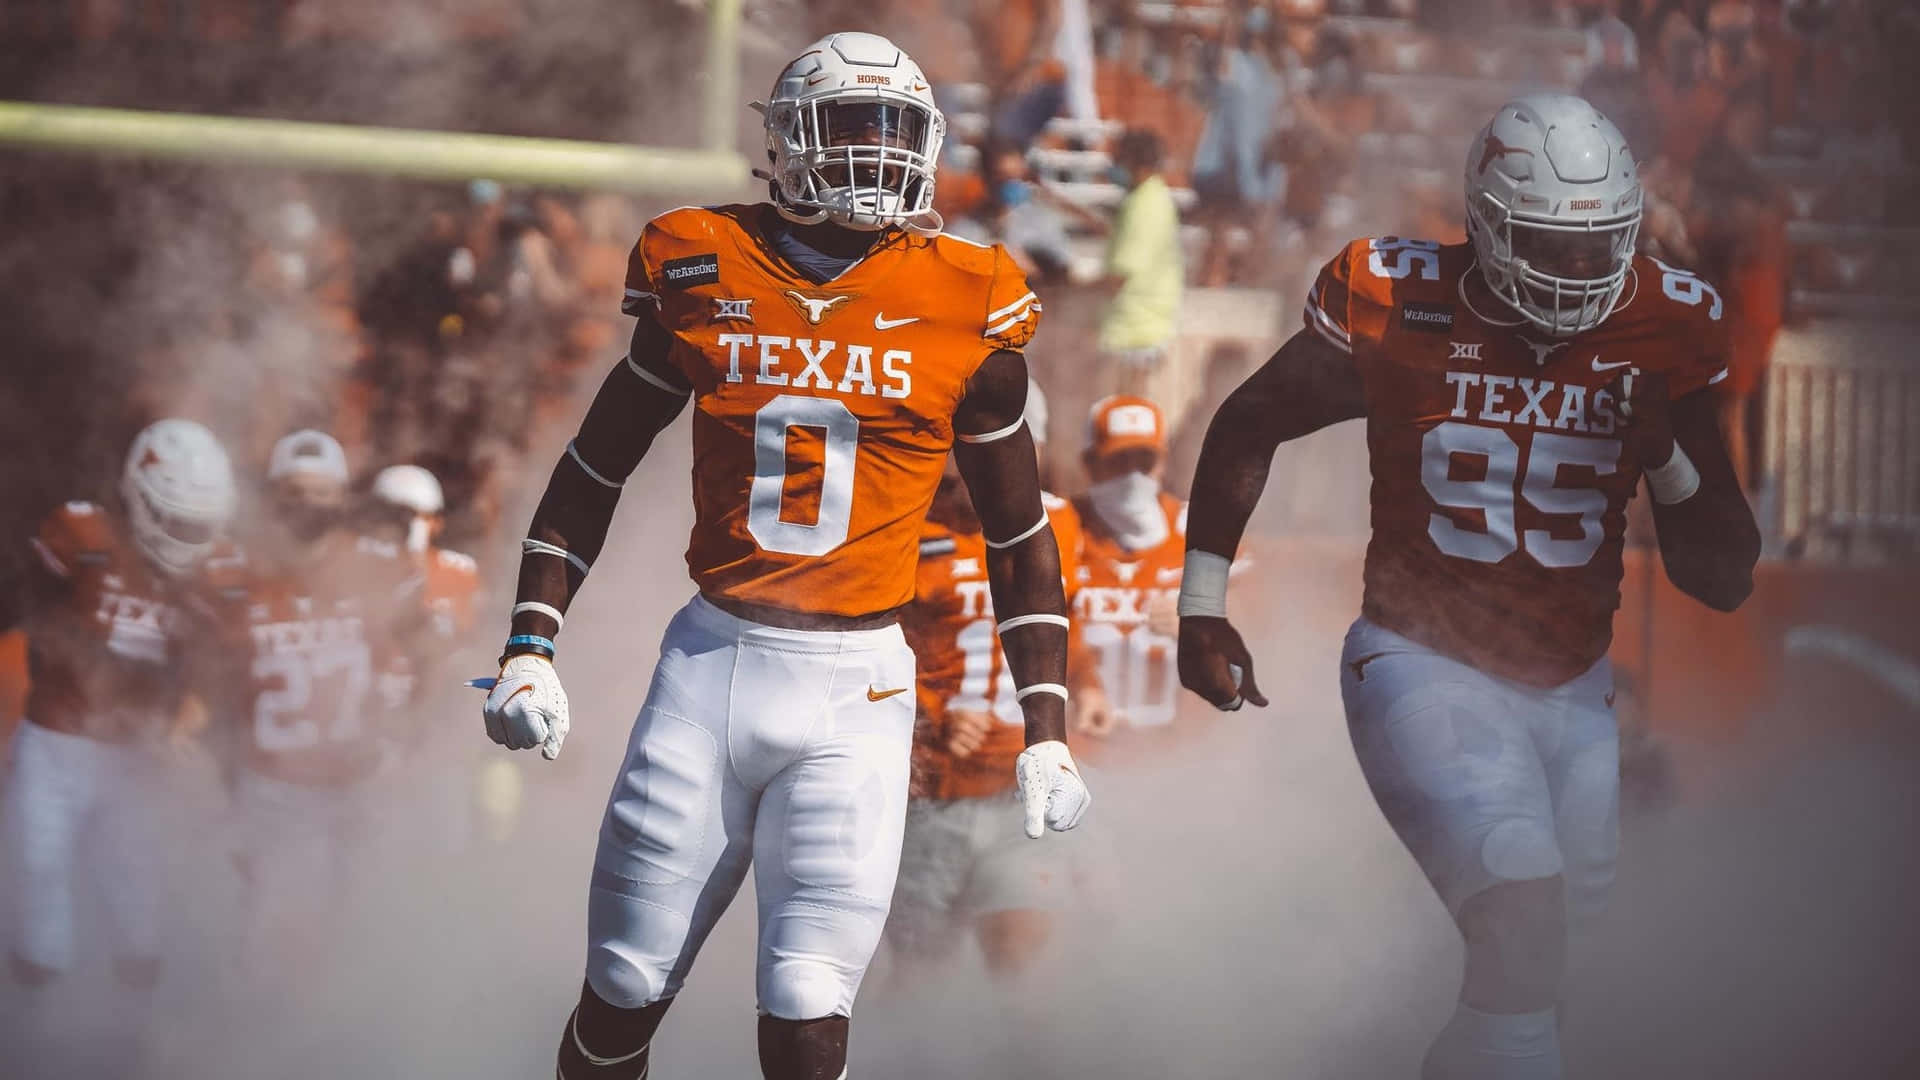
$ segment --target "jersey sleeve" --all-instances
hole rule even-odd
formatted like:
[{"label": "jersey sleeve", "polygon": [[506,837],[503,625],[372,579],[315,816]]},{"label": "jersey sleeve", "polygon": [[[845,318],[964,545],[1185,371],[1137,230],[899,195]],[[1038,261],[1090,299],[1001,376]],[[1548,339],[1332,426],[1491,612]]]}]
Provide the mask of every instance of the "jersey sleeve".
[{"label": "jersey sleeve", "polygon": [[1003,247],[993,246],[993,267],[987,291],[986,313],[983,322],[982,337],[993,350],[1021,351],[1030,342],[1038,326],[1042,305],[1027,283],[1026,277]]},{"label": "jersey sleeve", "polygon": [[621,312],[629,316],[649,315],[658,310],[659,294],[654,284],[653,270],[649,265],[646,251],[648,235],[656,226],[650,222],[629,255]]},{"label": "jersey sleeve", "polygon": [[1678,351],[1668,370],[1670,396],[1677,399],[1718,384],[1728,377],[1733,328],[1722,295],[1711,283],[1691,272],[1649,259],[1660,276],[1659,287],[1663,301],[1672,307],[1677,331],[1670,337]]},{"label": "jersey sleeve", "polygon": [[1303,319],[1306,326],[1343,353],[1354,354],[1356,346],[1378,341],[1384,334],[1395,304],[1393,277],[1379,266],[1373,240],[1365,238],[1354,240],[1323,267],[1307,296]]},{"label": "jersey sleeve", "polygon": [[42,569],[54,578],[62,581],[70,579],[79,567],[90,561],[104,561],[110,554],[111,538],[104,516],[98,507],[86,502],[69,502],[50,515],[43,523],[31,543]]}]

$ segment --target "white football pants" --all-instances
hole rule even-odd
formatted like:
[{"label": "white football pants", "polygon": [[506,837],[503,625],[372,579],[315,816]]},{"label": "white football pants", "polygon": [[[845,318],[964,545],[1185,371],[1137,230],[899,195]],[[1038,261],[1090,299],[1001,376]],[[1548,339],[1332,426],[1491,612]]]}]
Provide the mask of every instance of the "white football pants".
[{"label": "white football pants", "polygon": [[1618,844],[1618,735],[1611,702],[1614,683],[1607,659],[1561,686],[1545,690],[1494,677],[1361,618],[1348,633],[1342,659],[1342,692],[1358,762],[1383,812],[1455,916],[1467,900],[1495,884],[1565,875],[1570,917],[1591,916],[1602,906],[1613,881]]},{"label": "white football pants", "polygon": [[109,743],[53,730],[25,720],[19,726],[13,740],[11,772],[0,808],[0,848],[7,858],[0,886],[15,892],[15,924],[6,943],[23,960],[50,971],[69,971],[75,959],[76,878],[85,873],[99,892],[111,924],[110,946],[116,958],[145,961],[158,958],[158,923],[163,867],[159,854],[161,770],[151,753],[141,745]]},{"label": "white football pants", "polygon": [[761,1012],[792,1021],[848,1014],[881,935],[900,860],[915,703],[915,658],[898,627],[834,632],[778,629],[740,619],[695,596],[668,626],[647,700],[637,719],[605,812],[589,896],[587,980],[598,995],[618,1007],[636,1007],[676,995],[709,931],[735,895],[750,862],[755,866],[759,917],[757,992]]}]

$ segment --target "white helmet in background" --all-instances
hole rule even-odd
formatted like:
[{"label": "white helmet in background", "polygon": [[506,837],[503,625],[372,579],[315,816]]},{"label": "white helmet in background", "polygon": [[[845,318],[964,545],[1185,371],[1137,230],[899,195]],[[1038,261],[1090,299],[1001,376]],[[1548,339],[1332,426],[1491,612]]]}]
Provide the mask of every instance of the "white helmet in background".
[{"label": "white helmet in background", "polygon": [[162,419],[139,431],[128,450],[122,480],[122,492],[134,544],[155,567],[175,577],[190,573],[211,550],[216,539],[234,515],[236,489],[229,458],[216,437],[205,426],[183,419]]},{"label": "white helmet in background", "polygon": [[830,221],[853,229],[876,230],[896,226],[937,233],[942,221],[932,208],[935,166],[946,126],[920,67],[888,39],[869,33],[845,32],[830,35],[808,47],[780,73],[767,103],[754,105],[764,113],[771,172],[756,173],[770,182],[772,200],[783,216],[802,225]]},{"label": "white helmet in background", "polygon": [[1542,94],[1523,97],[1502,106],[1471,144],[1466,162],[1466,225],[1482,275],[1492,290],[1533,326],[1553,336],[1569,336],[1597,327],[1614,309],[1626,284],[1641,216],[1642,194],[1637,165],[1619,129],[1583,99],[1568,95]]},{"label": "white helmet in background", "polygon": [[404,464],[385,467],[376,476],[370,494],[378,502],[392,508],[405,511],[410,515],[406,541],[407,549],[417,554],[425,552],[432,538],[432,526],[429,519],[444,513],[444,497],[440,483],[430,471],[417,465]]}]

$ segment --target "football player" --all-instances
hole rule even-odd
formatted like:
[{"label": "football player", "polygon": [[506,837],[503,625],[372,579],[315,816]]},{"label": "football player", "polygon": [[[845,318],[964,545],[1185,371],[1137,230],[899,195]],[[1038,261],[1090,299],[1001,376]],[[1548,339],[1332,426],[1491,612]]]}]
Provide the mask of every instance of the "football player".
[{"label": "football player", "polygon": [[1161,408],[1143,396],[1115,395],[1095,402],[1088,419],[1088,444],[1081,457],[1091,484],[1075,501],[1085,528],[1084,555],[1074,613],[1112,706],[1107,714],[1090,717],[1087,732],[1105,737],[1123,729],[1136,735],[1170,730],[1178,702],[1178,681],[1174,666],[1177,626],[1177,600],[1184,563],[1187,504],[1162,488],[1167,432]]},{"label": "football player", "polygon": [[0,810],[1,849],[8,861],[0,880],[15,896],[6,942],[13,978],[29,988],[43,985],[71,967],[75,945],[75,879],[84,869],[101,887],[117,978],[136,989],[151,987],[160,974],[157,812],[161,768],[153,747],[174,725],[189,686],[193,643],[205,637],[202,569],[234,512],[235,488],[227,453],[207,428],[183,419],[163,419],[138,432],[127,453],[117,511],[91,502],[68,502],[46,519],[35,536],[33,578],[3,591],[8,605],[0,624],[27,629],[31,684],[23,722],[14,736],[10,776]]},{"label": "football player", "polygon": [[900,855],[914,717],[915,661],[897,622],[913,591],[920,528],[951,450],[977,499],[990,582],[1028,743],[1017,762],[1027,835],[1072,828],[1089,801],[1065,741],[1067,625],[1057,548],[1041,503],[1031,439],[1021,419],[1028,377],[1023,354],[1041,307],[1006,251],[941,236],[931,197],[944,120],[917,65],[884,37],[843,32],[814,43],[780,73],[764,109],[770,203],[674,210],[650,222],[631,256],[625,310],[638,317],[629,354],[614,367],[554,472],[528,532],[508,640],[483,713],[492,739],[555,757],[570,725],[552,640],[601,548],[621,488],[659,432],[692,401],[694,528],[686,558],[699,593],[672,620],[605,813],[588,900],[588,963],[581,1000],[561,1039],[558,1069],[568,1080],[645,1075],[651,1038],[712,926],[754,862],[759,906],[758,986],[760,1066],[769,1078],[838,1077],[844,1070],[850,1011],[887,913]]},{"label": "football player", "polygon": [[479,601],[479,568],[472,556],[438,545],[445,526],[445,502],[441,485],[432,472],[418,465],[404,464],[385,467],[375,477],[370,493],[379,534],[394,533],[402,537],[408,557],[423,576],[424,597],[435,636],[450,643],[470,631]]},{"label": "football player", "polygon": [[1426,1078],[1553,1078],[1562,1075],[1555,1019],[1570,920],[1594,911],[1612,882],[1617,844],[1618,744],[1607,650],[1618,599],[1626,506],[1644,476],[1668,577],[1678,588],[1719,611],[1735,609],[1750,592],[1760,535],[1729,467],[1708,388],[1727,373],[1722,296],[1695,274],[1634,253],[1642,199],[1636,163],[1615,126],[1582,99],[1542,94],[1504,104],[1468,147],[1466,174],[1468,243],[1448,245],[1388,237],[1355,241],[1325,267],[1307,299],[1304,327],[1234,393],[1212,421],[1197,468],[1180,613],[1181,681],[1221,709],[1264,704],[1245,645],[1225,616],[1225,569],[1260,493],[1276,445],[1341,420],[1365,418],[1373,485],[1362,614],[1347,637],[1340,675],[1352,742],[1376,800],[1459,924],[1468,957],[1457,1009],[1426,1055]]},{"label": "football player", "polygon": [[238,857],[248,889],[249,925],[242,947],[253,960],[301,939],[325,947],[312,931],[336,905],[350,862],[363,839],[363,790],[392,749],[391,723],[411,696],[411,658],[425,624],[419,575],[399,544],[362,535],[349,527],[347,461],[341,445],[328,434],[307,428],[285,436],[272,447],[266,472],[264,517],[248,545],[249,565],[221,580],[235,609],[231,622],[246,639],[235,643],[234,655],[247,666],[227,707],[240,734],[234,812],[242,838]]},{"label": "football player", "polygon": [[[888,942],[915,969],[930,970],[971,930],[991,975],[1017,977],[1042,956],[1056,915],[1068,910],[1072,873],[1056,853],[1023,840],[1013,766],[1024,746],[1023,719],[1011,670],[1000,645],[987,572],[988,547],[978,518],[950,458],[921,534],[915,597],[902,614],[902,628],[919,661],[912,780],[899,877],[887,926]],[[1071,503],[1043,491],[1042,498],[1058,547],[1067,602],[1076,594],[1082,529]],[[1070,628],[1069,683],[1076,729],[1087,725],[1083,713],[1106,714],[1096,666],[1084,654],[1077,625]],[[1040,431],[1031,408],[1025,414],[1030,430]]]}]

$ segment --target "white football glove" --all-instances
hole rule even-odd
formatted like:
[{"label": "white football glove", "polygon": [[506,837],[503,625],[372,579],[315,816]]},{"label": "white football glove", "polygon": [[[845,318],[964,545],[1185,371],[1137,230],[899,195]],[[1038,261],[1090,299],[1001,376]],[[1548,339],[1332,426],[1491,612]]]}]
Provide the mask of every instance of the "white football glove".
[{"label": "white football glove", "polygon": [[514,750],[540,747],[543,758],[556,759],[570,727],[568,701],[552,662],[530,653],[508,657],[490,691],[482,709],[487,733],[493,741]]},{"label": "white football glove", "polygon": [[1025,812],[1025,830],[1030,839],[1039,839],[1047,828],[1057,831],[1066,831],[1076,827],[1092,800],[1064,742],[1049,740],[1028,746],[1016,759],[1016,772]]}]

